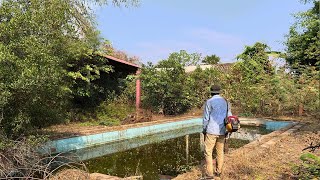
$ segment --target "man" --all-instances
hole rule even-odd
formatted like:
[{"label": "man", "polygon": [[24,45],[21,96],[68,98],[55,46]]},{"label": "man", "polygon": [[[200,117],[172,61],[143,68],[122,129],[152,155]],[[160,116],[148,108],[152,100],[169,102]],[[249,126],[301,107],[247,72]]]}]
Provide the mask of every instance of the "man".
[{"label": "man", "polygon": [[212,156],[213,148],[215,147],[217,155],[217,165],[215,173],[216,176],[219,177],[222,171],[223,164],[224,158],[224,148],[226,128],[225,127],[224,120],[228,112],[228,116],[232,116],[230,109],[230,107],[227,102],[226,99],[219,95],[220,93],[220,86],[214,84],[211,88],[211,93],[212,97],[206,101],[204,112],[203,123],[203,132],[205,136],[204,146],[205,152],[204,152],[206,163],[206,175],[207,179],[213,179],[213,163]]}]

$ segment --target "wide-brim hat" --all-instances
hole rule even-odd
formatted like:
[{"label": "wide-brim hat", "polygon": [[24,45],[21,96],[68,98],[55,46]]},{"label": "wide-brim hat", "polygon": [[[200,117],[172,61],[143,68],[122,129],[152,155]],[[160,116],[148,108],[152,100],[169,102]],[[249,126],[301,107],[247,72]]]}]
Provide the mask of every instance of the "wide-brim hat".
[{"label": "wide-brim hat", "polygon": [[212,87],[211,85],[210,92],[213,93],[220,93],[221,89],[219,85],[213,85]]}]

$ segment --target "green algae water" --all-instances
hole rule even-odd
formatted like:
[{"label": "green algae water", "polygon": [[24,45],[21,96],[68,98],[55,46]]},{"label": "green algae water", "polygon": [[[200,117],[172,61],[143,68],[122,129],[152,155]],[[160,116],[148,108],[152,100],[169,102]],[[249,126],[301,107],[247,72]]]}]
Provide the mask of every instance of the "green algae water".
[{"label": "green algae water", "polygon": [[189,155],[186,151],[186,137],[180,137],[159,142],[143,146],[129,150],[108,155],[87,161],[86,165],[90,172],[91,171],[107,174],[123,177],[137,175],[143,175],[143,179],[159,179],[159,175],[169,175],[174,176],[189,169],[192,165],[196,165],[201,158],[202,158],[202,154],[200,153],[199,134],[193,134],[189,136]]},{"label": "green algae water", "polygon": [[[81,151],[77,152],[84,161],[90,173],[96,172],[115,176],[124,177],[142,175],[144,179],[149,180],[160,179],[160,175],[176,176],[189,170],[193,166],[199,165],[203,159],[203,153],[201,150],[201,137],[200,133],[202,129],[200,125],[194,127],[181,129],[177,131],[163,133],[145,137],[132,139],[115,143],[99,146]],[[228,145],[229,149],[239,148],[264,134],[271,132],[271,130],[267,130],[263,127],[242,127],[240,132],[234,133],[231,137],[236,136],[238,139],[232,138],[228,140]]]},{"label": "green algae water", "polygon": [[[198,165],[203,158],[203,154],[200,149],[200,134],[198,133],[163,141],[143,146],[125,151],[112,154],[86,161],[85,163],[90,172],[95,172],[113,175],[115,176],[124,177],[138,175],[142,175],[143,179],[158,180],[160,175],[164,175],[175,176],[188,170],[193,166]],[[229,146],[238,148],[249,142],[248,140],[231,140]]]}]

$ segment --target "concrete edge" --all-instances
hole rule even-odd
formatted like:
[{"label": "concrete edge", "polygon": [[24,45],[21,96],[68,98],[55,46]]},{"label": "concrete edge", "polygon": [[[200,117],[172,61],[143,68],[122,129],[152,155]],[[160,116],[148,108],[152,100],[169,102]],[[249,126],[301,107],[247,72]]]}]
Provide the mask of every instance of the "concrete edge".
[{"label": "concrete edge", "polygon": [[[202,118],[190,118],[191,119],[168,120],[156,121],[159,123],[154,124],[154,122],[142,123],[144,125],[140,127],[138,123],[135,127],[125,127],[124,129],[104,132],[102,133],[80,136],[70,138],[55,140],[46,143],[41,151],[43,153],[47,153],[51,154],[67,152],[74,150],[92,147],[97,145],[115,142],[133,138],[155,134],[183,128],[195,126],[202,125]],[[269,121],[263,119],[253,118],[247,119],[249,118],[240,118],[242,125],[246,121],[257,126],[259,126]],[[277,132],[273,132],[272,134]],[[254,142],[248,143],[250,144]]]},{"label": "concrete edge", "polygon": [[[231,152],[236,153],[237,151],[241,151],[244,149],[251,149],[257,147],[268,148],[280,141],[283,138],[293,133],[305,125],[304,123],[300,123],[294,122],[293,124],[289,125],[288,126],[272,132],[268,134],[264,135],[260,138],[245,145],[244,146],[233,151]],[[226,154],[226,156],[229,156],[229,154]]]},{"label": "concrete edge", "polygon": [[54,154],[55,153],[61,153],[70,151],[80,149],[96,146],[102,144],[115,142],[133,138],[170,131],[182,128],[197,126],[202,124],[202,118],[195,118],[193,119],[183,120],[179,121],[164,123],[146,126],[130,128],[122,130],[107,132],[96,134],[89,135],[85,136],[81,136],[64,139],[62,139],[51,141],[45,144],[42,151],[44,153]]}]

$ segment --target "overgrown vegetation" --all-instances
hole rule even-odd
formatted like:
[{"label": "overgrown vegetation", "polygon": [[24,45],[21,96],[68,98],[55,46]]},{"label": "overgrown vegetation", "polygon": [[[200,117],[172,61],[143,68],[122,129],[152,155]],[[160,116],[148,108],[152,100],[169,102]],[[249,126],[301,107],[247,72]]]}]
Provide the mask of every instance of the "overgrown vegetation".
[{"label": "overgrown vegetation", "polygon": [[[134,76],[129,76],[130,82],[120,73],[113,70],[98,53],[102,53],[114,55],[118,54],[129,61],[136,61],[136,58],[131,59],[125,53],[116,51],[107,40],[103,45],[95,28],[93,15],[85,1],[41,1],[37,0],[25,1],[6,0],[1,2],[0,13],[0,51],[0,86],[1,92],[0,105],[1,119],[0,123],[6,133],[17,137],[35,128],[41,128],[52,124],[74,120],[78,121],[93,120],[102,124],[118,124],[124,116],[120,115],[125,111],[131,112],[131,107],[135,97]],[[319,2],[314,1],[314,7],[308,11],[297,15],[297,22],[291,27],[287,40],[288,50],[286,56],[282,53],[272,53],[285,58],[289,66],[275,67],[270,57],[271,52],[267,45],[258,42],[252,46],[247,46],[242,54],[238,55],[238,62],[224,70],[218,69],[220,58],[215,55],[207,56],[203,58],[197,53],[190,54],[185,51],[172,53],[168,58],[155,65],[149,64],[143,66],[141,75],[143,94],[143,107],[167,115],[181,114],[195,107],[201,108],[204,102],[209,96],[209,87],[215,83],[221,84],[223,88],[223,93],[242,114],[253,115],[298,115],[299,109],[307,115],[316,115],[319,104],[319,91],[318,51],[316,47],[319,19],[314,18],[318,11]],[[195,71],[186,73],[185,66],[198,65]],[[212,64],[212,68],[200,69],[199,62]],[[115,5],[133,3],[138,1],[112,1]],[[123,107],[113,111],[111,106],[121,101]],[[295,46],[295,42],[304,43],[300,46]],[[108,3],[108,1],[97,1],[101,4]]]},{"label": "overgrown vegetation", "polygon": [[[320,24],[319,13],[320,15],[319,0],[309,0],[313,4],[312,8],[306,11],[295,14],[296,21],[290,28],[289,35],[288,33],[286,41],[287,49],[287,61],[295,71],[299,71],[299,69],[305,66],[318,66],[318,71],[320,64],[320,48],[319,50],[320,44],[319,38],[320,34]],[[306,3],[309,1],[305,1]]]},{"label": "overgrown vegetation", "polygon": [[95,23],[93,13],[90,9],[89,4],[97,3],[101,5],[111,3],[117,6],[135,4],[136,0],[128,1],[124,0],[100,1],[82,1],[74,0],[70,1],[56,0],[52,1],[34,0],[29,1],[3,0],[0,7],[0,114],[0,125],[6,134],[14,138],[26,133],[35,128],[41,128],[52,124],[64,122],[69,119],[73,112],[81,112],[99,105],[112,90],[101,85],[100,77],[112,71],[112,67],[108,66],[105,60],[97,55],[101,42],[98,32],[95,28]]},{"label": "overgrown vegetation", "polygon": [[[35,151],[39,139],[25,139],[18,141],[11,140],[25,136],[36,128],[41,128],[54,124],[71,121],[78,121],[86,125],[119,125],[129,114],[134,112],[135,88],[135,76],[128,76],[115,71],[99,54],[109,54],[131,62],[138,62],[138,57],[131,58],[123,52],[115,50],[107,41],[103,44],[98,32],[95,28],[94,14],[90,9],[90,3],[101,5],[111,3],[117,6],[124,4],[126,6],[137,4],[138,0],[97,0],[91,1],[73,0],[69,1],[59,0],[1,0],[0,5],[0,125],[1,129],[0,154],[0,178],[16,177],[47,178],[53,173],[47,169],[48,162],[56,158],[46,159]],[[296,15],[296,22],[290,29],[285,42],[287,49],[284,53],[272,52],[267,45],[259,42],[245,47],[244,52],[239,55],[237,62],[223,70],[219,69],[220,57],[213,55],[202,58],[200,54],[183,51],[171,53],[168,58],[154,65],[150,63],[143,66],[142,70],[143,108],[167,115],[175,115],[182,114],[193,108],[201,108],[206,99],[210,97],[209,89],[212,84],[220,84],[223,89],[223,94],[241,114],[249,116],[304,115],[319,117],[320,97],[319,83],[320,79],[319,68],[320,64],[319,39],[319,1],[309,0],[314,6],[309,10]],[[303,176],[312,178],[319,176],[319,157],[311,154],[301,156],[304,163],[300,170]],[[287,64],[279,68],[274,65],[274,60],[283,59]],[[186,72],[184,67],[196,64],[197,68],[192,72]],[[200,67],[200,62],[213,65],[205,70]]]},{"label": "overgrown vegetation", "polygon": [[[141,78],[143,79],[144,101],[145,106],[157,112],[162,112],[167,115],[176,114],[181,114],[194,107],[201,107],[206,99],[209,97],[209,87],[214,83],[223,85],[223,95],[230,100],[232,104],[242,114],[257,116],[284,115],[319,115],[320,100],[319,83],[320,78],[319,69],[320,62],[319,55],[319,17],[319,1],[310,1],[315,6],[307,11],[296,15],[297,21],[291,28],[286,40],[287,52],[283,53],[271,51],[269,47],[265,44],[258,42],[251,46],[246,46],[244,52],[237,57],[238,61],[228,68],[228,70],[220,71],[217,65],[211,68],[203,69],[199,67],[194,71],[190,73],[185,73],[184,67],[190,65],[196,65],[200,62],[204,62],[210,64],[215,64],[220,61],[218,56],[214,55],[203,58],[198,54],[189,54],[184,51],[177,53],[172,53],[167,60],[162,60],[156,65],[149,64],[143,68]],[[285,66],[275,66],[275,61],[286,60]]]},{"label": "overgrown vegetation", "polygon": [[299,166],[295,166],[294,169],[294,170],[299,178],[300,179],[315,179],[320,178],[320,157],[312,153],[306,153],[302,155],[301,155],[300,159],[301,159],[303,163]]},{"label": "overgrown vegetation", "polygon": [[319,73],[314,66],[306,67],[297,75],[293,74],[287,66],[279,67],[275,67],[269,57],[270,50],[267,45],[258,42],[252,46],[247,46],[242,54],[238,55],[238,62],[229,67],[226,71],[219,70],[218,66],[211,66],[213,68],[201,69],[199,65],[196,70],[190,73],[186,73],[184,68],[186,64],[195,64],[201,61],[201,57],[198,54],[196,61],[194,55],[183,52],[185,56],[181,56],[181,52],[171,54],[167,60],[160,61],[158,65],[154,65],[150,64],[144,67],[142,73],[144,96],[143,101],[146,107],[150,108],[156,112],[163,111],[163,113],[168,115],[184,113],[194,107],[201,108],[206,99],[210,97],[209,90],[210,86],[215,83],[220,84],[223,88],[223,95],[243,114],[250,114],[254,116],[287,115],[299,115],[299,108],[303,110],[305,115],[317,115],[319,106],[319,98]]},{"label": "overgrown vegetation", "polygon": [[143,67],[141,76],[142,82],[142,87],[144,96],[143,99],[144,107],[149,108],[157,112],[161,112],[165,114],[170,115],[180,114],[186,112],[191,106],[193,96],[190,92],[190,80],[187,76],[184,68],[186,65],[198,63],[200,59],[200,54],[189,54],[184,51],[180,51],[179,53],[172,53],[167,60],[163,60],[159,62],[159,64],[155,66],[150,63],[146,66]]}]

